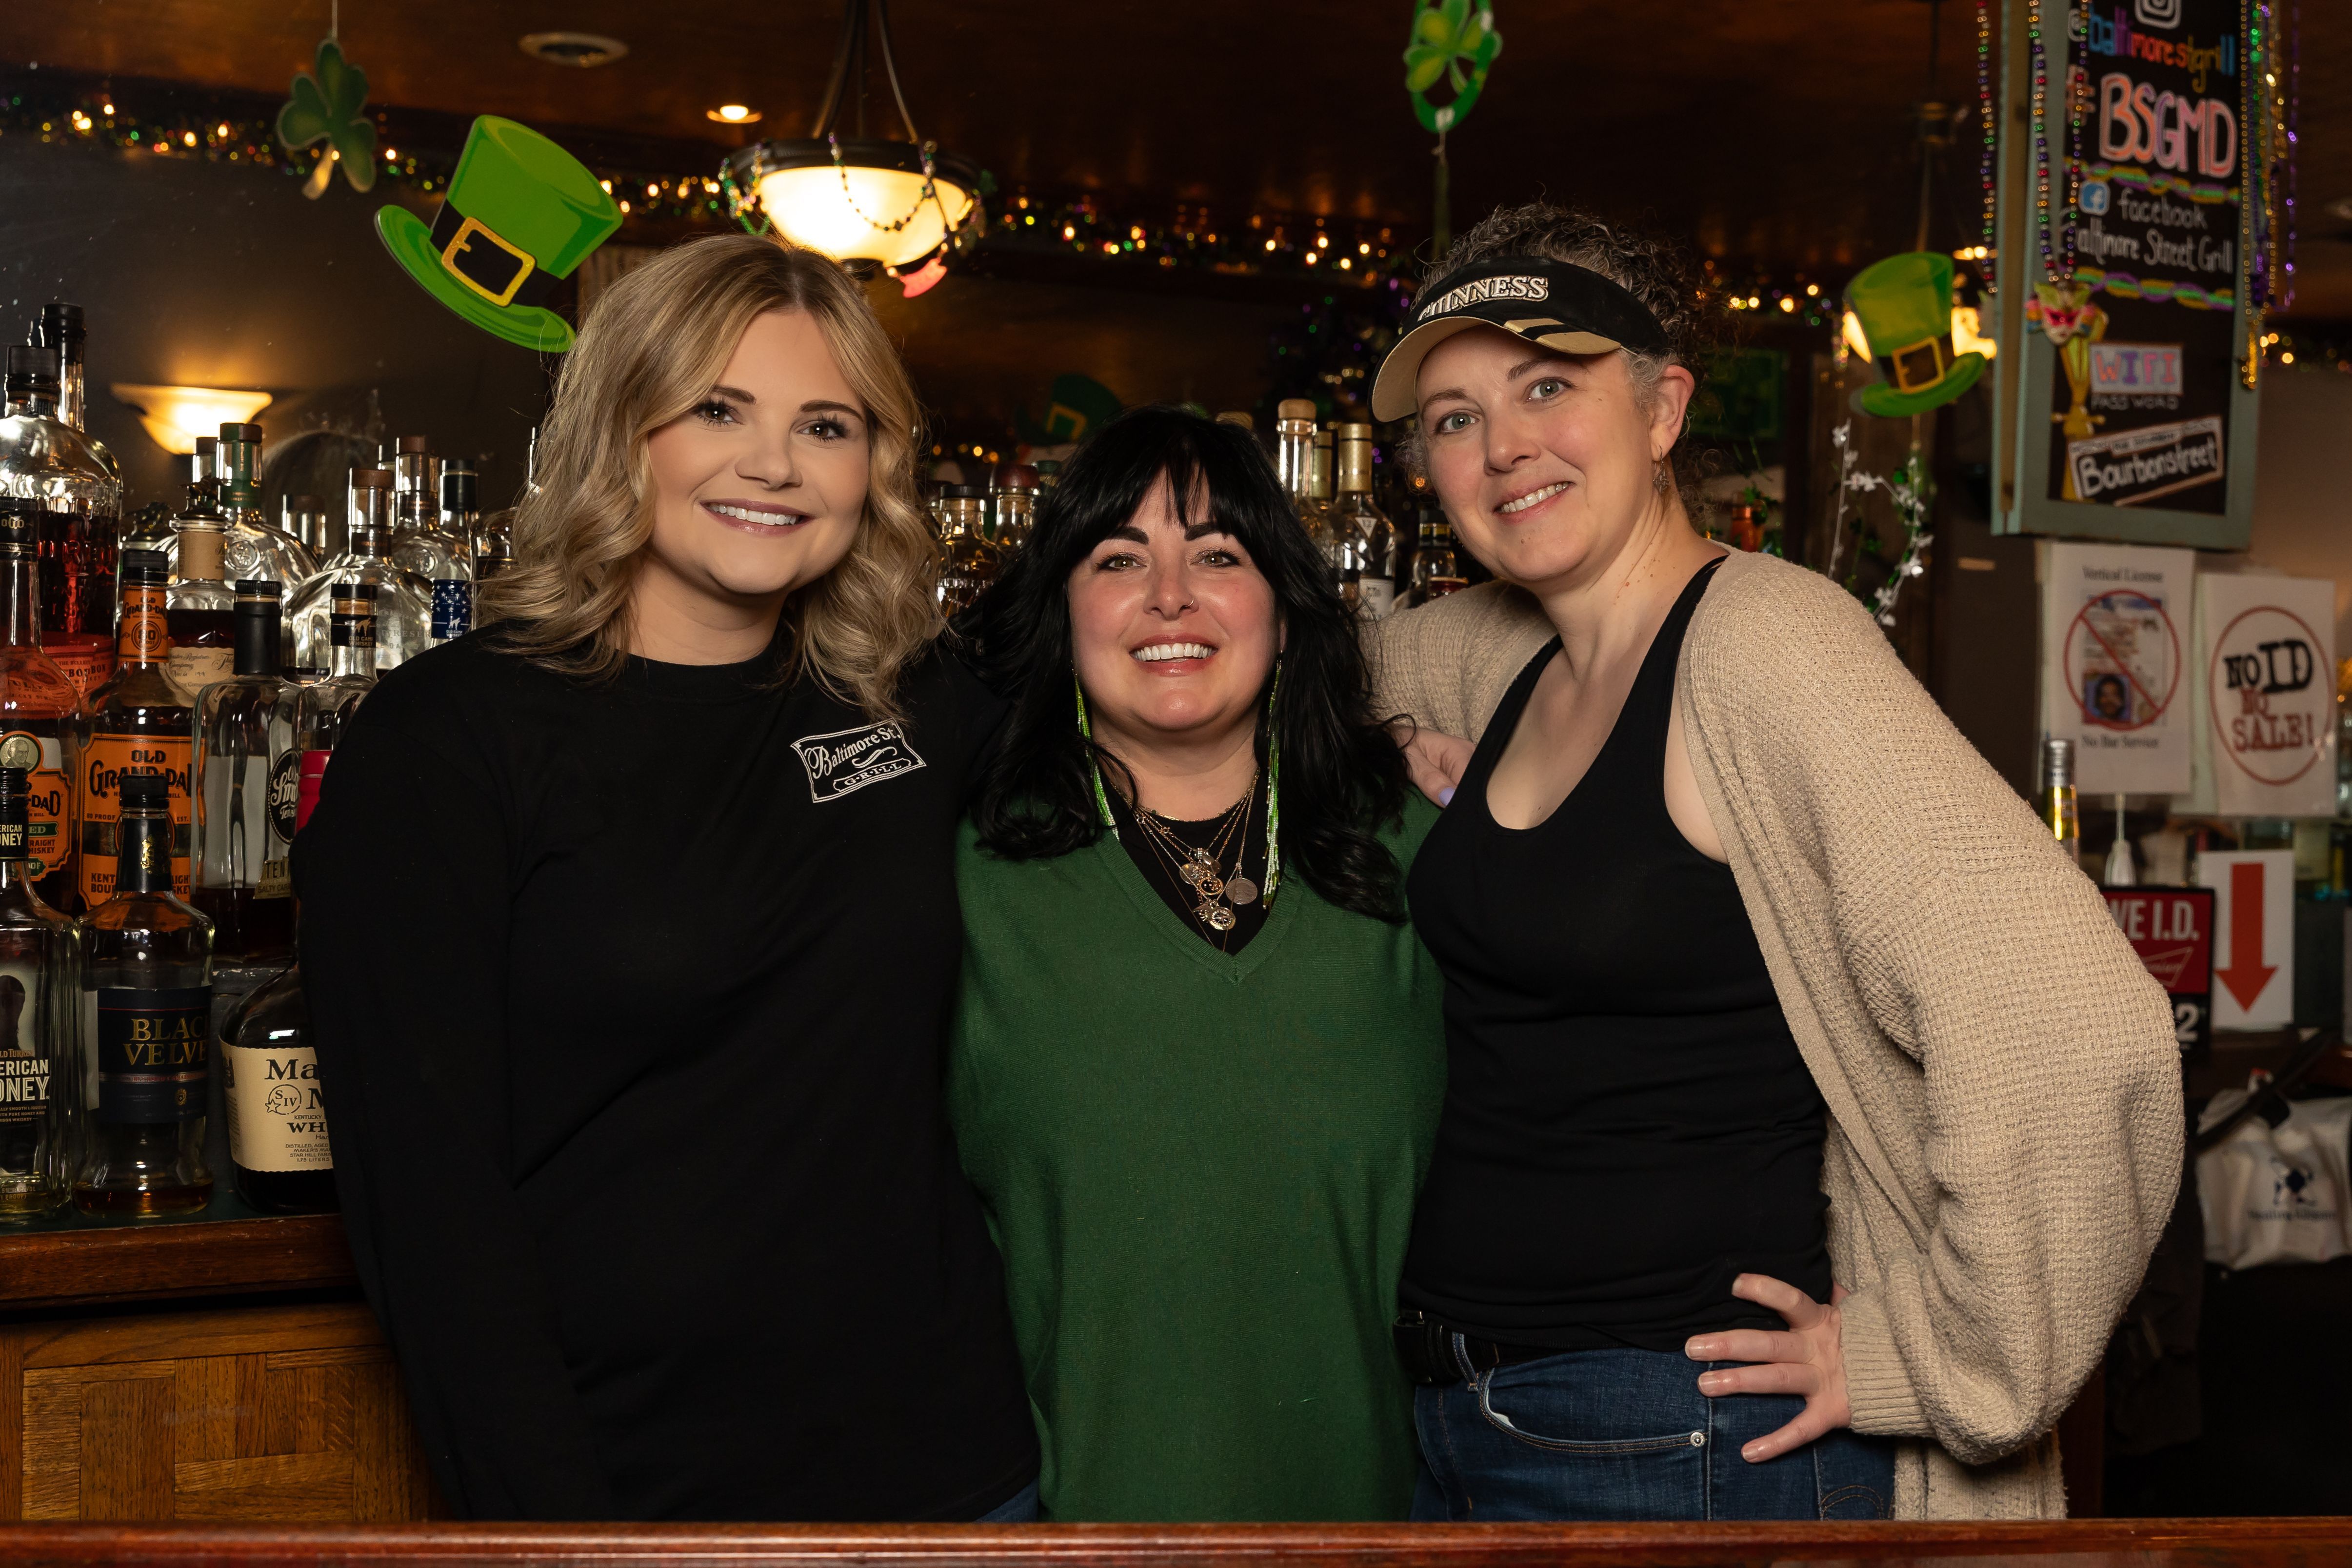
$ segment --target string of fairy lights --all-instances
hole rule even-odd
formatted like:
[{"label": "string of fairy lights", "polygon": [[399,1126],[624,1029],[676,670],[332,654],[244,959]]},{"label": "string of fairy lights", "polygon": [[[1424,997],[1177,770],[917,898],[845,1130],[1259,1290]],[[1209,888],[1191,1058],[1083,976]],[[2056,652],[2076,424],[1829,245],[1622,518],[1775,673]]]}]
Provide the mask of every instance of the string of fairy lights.
[{"label": "string of fairy lights", "polygon": [[[982,251],[1068,256],[1111,271],[1192,268],[1241,275],[1292,276],[1356,291],[1402,316],[1419,277],[1423,235],[1389,223],[1179,203],[1171,209],[1122,208],[1096,193],[1024,188],[986,193]],[[287,152],[275,140],[275,106],[236,105],[217,94],[202,107],[173,92],[170,107],[128,104],[106,88],[78,91],[62,83],[49,94],[13,88],[0,95],[0,137],[25,136],[56,146],[107,147],[126,154],[249,165],[300,179],[314,169],[317,152]],[[2299,0],[2249,0],[2249,62],[2262,89],[2247,164],[2255,208],[2255,245],[2248,258],[2255,304],[2275,313],[2293,304],[2299,129]],[[756,199],[720,171],[600,166],[591,163],[625,215],[621,240],[668,228],[758,226]],[[2065,86],[2066,148],[2061,171],[2052,169],[2047,52],[2042,36],[2042,0],[2027,7],[2033,53],[2034,183],[2044,276],[2053,280],[2079,275],[2073,257],[2082,180],[2083,105],[2078,89]],[[1843,317],[1834,278],[1776,276],[1763,268],[1710,257],[1702,259],[1696,302],[1726,317],[1833,329]],[[381,183],[428,196],[446,189],[456,150],[402,144],[388,116],[377,110]],[[1952,253],[1989,292],[1997,269],[1994,150],[1987,138],[1979,162],[1983,191],[1981,243]],[[1984,124],[1992,123],[1995,78],[1990,0],[1979,0],[1977,78]],[[2292,334],[2263,333],[2264,354],[2284,363],[2341,365],[2347,356],[2308,345],[2294,361]],[[2089,280],[2113,291],[2169,286],[2105,273]]]}]

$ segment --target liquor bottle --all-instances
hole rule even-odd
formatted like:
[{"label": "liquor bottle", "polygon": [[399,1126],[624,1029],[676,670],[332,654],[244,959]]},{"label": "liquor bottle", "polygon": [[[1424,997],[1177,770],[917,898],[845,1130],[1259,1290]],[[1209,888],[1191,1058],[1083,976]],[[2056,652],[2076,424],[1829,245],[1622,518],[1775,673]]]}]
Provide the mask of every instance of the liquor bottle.
[{"label": "liquor bottle", "polygon": [[208,920],[173,892],[172,841],[175,831],[165,780],[154,773],[140,773],[121,781],[118,862],[108,880],[111,894],[85,919],[83,992],[94,1008],[96,1061],[90,1064],[98,1092],[72,1196],[78,1208],[93,1214],[152,1216],[201,1209],[210,1199],[213,1182],[203,1155],[207,1094],[213,933]]},{"label": "liquor bottle", "polygon": [[19,1221],[55,1213],[69,1201],[80,1119],[79,1001],[79,932],[74,922],[40,898],[29,859],[27,778],[24,769],[0,763],[0,1222]]},{"label": "liquor bottle", "polygon": [[992,500],[994,515],[993,542],[1001,563],[1026,544],[1033,529],[1039,493],[1039,479],[1034,465],[1008,464],[998,466]]},{"label": "liquor bottle", "polygon": [[1334,432],[1328,427],[1316,433],[1309,455],[1309,502],[1316,508],[1317,525],[1312,538],[1325,559],[1333,586],[1351,610],[1358,602],[1360,561],[1348,529],[1334,517]]},{"label": "liquor bottle", "polygon": [[1466,586],[1466,580],[1461,573],[1449,524],[1442,509],[1433,505],[1424,509],[1419,533],[1419,539],[1412,564],[1410,603],[1418,606]]},{"label": "liquor bottle", "polygon": [[27,826],[24,873],[32,878],[44,903],[70,914],[81,908],[74,872],[77,817],[74,781],[79,776],[88,730],[87,710],[73,681],[42,649],[38,641],[40,581],[37,515],[27,503],[0,497],[0,765],[23,769],[27,777]]},{"label": "liquor bottle", "polygon": [[109,475],[121,483],[120,465],[105,445],[88,434],[85,355],[87,332],[84,311],[79,305],[53,300],[43,306],[37,319],[32,340],[56,356],[58,385],[58,418],[84,436],[90,449]]},{"label": "liquor bottle", "polygon": [[478,516],[472,536],[472,555],[476,585],[489,581],[512,565],[512,538],[513,509]]},{"label": "liquor bottle", "polygon": [[472,628],[472,540],[478,515],[476,474],[454,464],[443,468],[440,506],[416,528],[396,534],[391,555],[394,563],[423,577],[429,585],[428,645],[436,645],[463,635]]},{"label": "liquor bottle", "polygon": [[937,592],[942,612],[951,615],[974,601],[993,580],[998,565],[996,552],[982,534],[984,491],[977,486],[956,485],[946,487],[940,503],[942,560]]},{"label": "liquor bottle", "polygon": [[313,559],[322,559],[331,552],[329,543],[328,512],[323,502],[317,496],[289,496],[281,497],[281,517],[278,530],[297,539]]},{"label": "liquor bottle", "polygon": [[393,541],[389,515],[392,475],[380,467],[352,470],[349,534],[345,549],[301,583],[289,602],[289,626],[297,666],[310,671],[331,665],[331,622],[336,584],[356,580],[374,586],[374,668],[394,668],[429,644],[431,589],[427,580],[389,559]]},{"label": "liquor bottle", "polygon": [[18,344],[6,350],[5,418],[0,418],[0,495],[39,503],[41,645],[86,695],[103,680],[112,666],[116,556],[123,486],[111,471],[112,459],[57,415],[57,359],[42,347]]},{"label": "liquor bottle", "polygon": [[264,433],[259,424],[231,423],[219,426],[217,458],[219,507],[227,520],[222,564],[226,577],[232,580],[268,580],[289,585],[302,581],[318,569],[314,556],[298,538],[268,523],[262,510],[258,474]]},{"label": "liquor bottle", "polygon": [[392,517],[395,544],[407,535],[432,528],[437,517],[437,460],[433,456],[428,437],[413,435],[398,437],[386,465],[393,473]]},{"label": "liquor bottle", "polygon": [[339,1207],[308,1005],[298,963],[247,996],[223,1032],[224,1099],[234,1181],[239,1196],[253,1208],[274,1213],[327,1213]]},{"label": "liquor bottle", "polygon": [[179,580],[166,591],[166,622],[169,647],[164,664],[165,679],[177,698],[192,708],[204,687],[230,674],[234,663],[236,601],[221,577],[226,532],[212,519],[190,516],[180,520]]},{"label": "liquor bottle", "polygon": [[1344,423],[1336,427],[1337,460],[1337,495],[1332,506],[1333,531],[1353,553],[1357,591],[1355,596],[1361,613],[1371,619],[1383,618],[1393,611],[1396,594],[1394,528],[1371,498],[1371,426],[1360,423]]},{"label": "liquor bottle", "polygon": [[82,906],[94,911],[112,895],[124,787],[135,776],[161,775],[175,826],[166,843],[175,894],[189,887],[186,835],[189,820],[190,708],[173,691],[164,672],[168,644],[163,559],[154,552],[138,552],[123,561],[124,603],[115,674],[90,697],[90,733],[80,774],[80,853],[78,870]]},{"label": "liquor bottle", "polygon": [[236,961],[275,956],[289,950],[293,917],[288,858],[299,786],[299,755],[292,741],[298,685],[281,678],[281,636],[278,583],[245,579],[236,588],[234,674],[204,690],[194,710],[193,763],[194,774],[191,848],[191,903],[214,923],[217,956]]},{"label": "liquor bottle", "polygon": [[2043,742],[2043,779],[2039,804],[2043,821],[2070,855],[2079,855],[2081,837],[2076,788],[2073,777],[2074,743],[2071,739],[2046,737]]},{"label": "liquor bottle", "polygon": [[125,519],[120,540],[121,552],[142,549],[162,551],[170,559],[176,559],[178,528],[184,521],[196,517],[208,520],[215,528],[225,528],[227,521],[217,504],[216,437],[197,437],[195,453],[184,459],[184,497],[176,512],[159,502],[149,505]]},{"label": "liquor bottle", "polygon": [[1316,447],[1315,404],[1307,399],[1283,400],[1277,406],[1276,434],[1276,469],[1303,530],[1320,549],[1328,533],[1326,509],[1313,495],[1313,457]]},{"label": "liquor bottle", "polygon": [[1040,458],[1032,465],[1037,476],[1040,497],[1058,487],[1062,465],[1057,460]]},{"label": "liquor bottle", "polygon": [[299,758],[294,830],[298,834],[316,808],[327,766],[350,720],[376,681],[373,608],[378,600],[378,584],[348,580],[334,585],[330,631],[332,664],[328,677],[301,689],[296,701],[293,723],[294,744]]}]

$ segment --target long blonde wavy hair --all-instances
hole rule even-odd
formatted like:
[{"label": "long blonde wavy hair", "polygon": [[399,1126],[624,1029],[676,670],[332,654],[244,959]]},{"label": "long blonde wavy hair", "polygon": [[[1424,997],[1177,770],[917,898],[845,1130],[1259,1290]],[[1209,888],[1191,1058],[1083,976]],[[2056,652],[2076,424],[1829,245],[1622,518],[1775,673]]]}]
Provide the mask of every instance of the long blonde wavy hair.
[{"label": "long blonde wavy hair", "polygon": [[539,442],[538,489],[516,509],[512,568],[482,586],[482,621],[504,622],[503,643],[545,666],[588,678],[616,674],[625,658],[629,609],[638,559],[651,535],[653,502],[647,437],[707,397],[752,319],[771,309],[803,309],[814,319],[865,410],[869,435],[869,486],[852,548],[829,574],[794,593],[784,607],[788,678],[803,670],[877,719],[900,717],[894,699],[900,673],[939,630],[935,547],[915,480],[918,401],[899,357],[858,287],[825,256],[765,238],[725,235],[682,243],[623,277],[597,299],[563,365]]}]

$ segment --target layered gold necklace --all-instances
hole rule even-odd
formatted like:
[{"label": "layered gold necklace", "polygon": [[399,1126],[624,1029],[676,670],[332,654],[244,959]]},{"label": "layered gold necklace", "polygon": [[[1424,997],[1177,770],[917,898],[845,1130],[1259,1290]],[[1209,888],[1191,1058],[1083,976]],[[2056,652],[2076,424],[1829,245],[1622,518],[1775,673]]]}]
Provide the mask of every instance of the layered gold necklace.
[{"label": "layered gold necklace", "polygon": [[1254,903],[1261,895],[1257,883],[1244,874],[1243,861],[1247,852],[1247,827],[1255,798],[1257,776],[1255,771],[1240,801],[1223,814],[1207,847],[1190,845],[1180,840],[1160,814],[1139,808],[1134,814],[1149,842],[1195,898],[1194,918],[1220,935],[1231,932],[1237,923],[1236,908]]}]

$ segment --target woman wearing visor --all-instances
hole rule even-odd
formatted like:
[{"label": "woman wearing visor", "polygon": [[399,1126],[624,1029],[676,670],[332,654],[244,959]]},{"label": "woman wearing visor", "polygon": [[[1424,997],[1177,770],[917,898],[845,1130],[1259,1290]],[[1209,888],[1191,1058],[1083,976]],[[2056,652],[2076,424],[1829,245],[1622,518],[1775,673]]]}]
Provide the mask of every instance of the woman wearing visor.
[{"label": "woman wearing visor", "polygon": [[1458,537],[1499,580],[1385,622],[1379,650],[1380,707],[1476,742],[1455,792],[1409,873],[1412,916],[1445,976],[1450,1087],[1404,1271],[1399,1343],[1415,1377],[1423,1469],[1416,1516],[1456,1520],[2057,1516],[2064,1507],[2051,1429],[2097,1360],[2169,1210],[2180,1158],[2178,1066],[2168,1009],[2085,879],[1901,665],[1866,612],[1828,579],[1769,557],[1723,552],[1692,528],[1672,465],[1695,385],[1696,308],[1661,246],[1539,204],[1496,214],[1454,242],[1375,383],[1376,417],[1415,420],[1414,450]]}]

